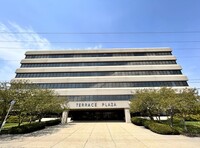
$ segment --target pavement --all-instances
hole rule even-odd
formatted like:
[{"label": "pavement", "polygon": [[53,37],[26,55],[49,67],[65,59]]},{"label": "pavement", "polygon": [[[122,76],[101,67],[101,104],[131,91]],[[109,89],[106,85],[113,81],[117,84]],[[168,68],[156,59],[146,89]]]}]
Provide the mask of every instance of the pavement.
[{"label": "pavement", "polygon": [[51,148],[138,148],[158,148],[156,147],[163,148],[196,148],[200,147],[200,137],[188,137],[180,135],[160,135],[152,132],[142,127],[136,126],[130,123],[118,122],[82,122],[78,123],[71,123],[68,125],[60,125],[52,127],[47,128],[30,134],[18,135],[0,135],[0,147],[3,148],[17,147],[30,148],[44,148],[42,147]]}]

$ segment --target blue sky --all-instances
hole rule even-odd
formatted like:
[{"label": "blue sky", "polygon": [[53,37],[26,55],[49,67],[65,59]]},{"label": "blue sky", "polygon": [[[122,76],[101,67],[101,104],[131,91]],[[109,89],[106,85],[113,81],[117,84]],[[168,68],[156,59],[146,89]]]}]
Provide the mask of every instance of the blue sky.
[{"label": "blue sky", "polygon": [[[200,31],[200,0],[66,0],[27,0],[29,1],[21,0],[12,1],[14,0],[0,0],[1,4],[0,11],[0,32],[6,31],[9,32],[33,32],[36,34],[16,34],[12,33],[8,34],[4,34],[0,33],[0,65],[2,67],[0,71],[0,81],[8,81],[15,76],[15,69],[20,66],[20,61],[24,56],[25,51],[32,49],[60,49],[101,48],[154,47],[171,47],[173,50],[173,54],[177,57],[177,61],[183,68],[183,73],[188,76],[190,85],[194,87],[200,88],[200,67],[199,65],[200,51],[200,32],[184,33],[156,33],[110,34],[39,34],[36,33],[45,32],[49,33],[56,32],[76,33],[91,32],[175,32],[181,32]],[[53,43],[55,42],[71,42],[69,41],[80,42],[99,42],[97,43]],[[2,41],[14,41],[36,41],[32,43],[28,42],[24,43],[20,42],[1,42]],[[101,43],[104,42],[141,42],[143,43]],[[176,41],[182,41],[179,43],[170,43]],[[189,41],[196,41],[194,42],[187,42]]]}]

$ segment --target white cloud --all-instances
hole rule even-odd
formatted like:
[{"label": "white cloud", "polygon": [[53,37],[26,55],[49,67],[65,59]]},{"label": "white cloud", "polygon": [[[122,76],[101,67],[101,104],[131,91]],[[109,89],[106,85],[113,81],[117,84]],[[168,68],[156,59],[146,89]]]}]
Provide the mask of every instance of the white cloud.
[{"label": "white cloud", "polygon": [[[35,32],[32,28],[28,27],[22,27],[18,25],[15,23],[10,23],[7,25],[0,23],[0,32],[9,32],[7,33],[0,33],[0,67],[1,65],[0,74],[0,81],[9,81],[13,78],[15,77],[15,70],[20,67],[20,62],[24,57],[25,52],[32,49],[36,50],[47,49],[51,49],[51,45],[49,41],[46,38],[42,37]],[[32,34],[18,34],[15,32],[32,32]],[[19,41],[17,42],[3,42],[5,41]],[[21,41],[34,41],[32,42],[19,42]]]},{"label": "white cloud", "polygon": [[102,45],[100,44],[93,47],[89,47],[85,49],[101,49],[102,47]]}]

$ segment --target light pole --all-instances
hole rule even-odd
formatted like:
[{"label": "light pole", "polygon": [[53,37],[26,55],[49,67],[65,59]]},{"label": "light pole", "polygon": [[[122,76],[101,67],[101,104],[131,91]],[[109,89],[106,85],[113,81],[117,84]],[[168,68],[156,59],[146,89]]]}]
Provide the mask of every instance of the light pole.
[{"label": "light pole", "polygon": [[15,101],[13,99],[10,103],[10,106],[7,113],[1,126],[0,131],[0,133],[2,129],[5,124],[10,111],[11,111],[12,108],[15,103]]},{"label": "light pole", "polygon": [[[3,122],[2,123],[0,130],[0,133],[2,129],[6,122],[7,116],[8,118],[9,113],[12,109],[12,108],[15,103],[15,102],[13,99],[10,103],[10,106],[6,115]],[[6,82],[7,83],[0,83],[0,88],[7,89],[10,87],[10,84]]]}]

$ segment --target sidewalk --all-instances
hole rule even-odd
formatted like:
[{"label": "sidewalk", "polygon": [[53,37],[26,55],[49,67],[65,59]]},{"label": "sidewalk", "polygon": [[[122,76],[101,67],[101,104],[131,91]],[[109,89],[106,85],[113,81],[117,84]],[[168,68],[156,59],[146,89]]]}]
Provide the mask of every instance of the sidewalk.
[{"label": "sidewalk", "polygon": [[53,127],[48,128],[31,134],[19,135],[13,135],[15,136],[7,135],[0,135],[0,147],[51,147],[60,148],[64,147],[71,148],[116,148],[114,147],[121,148],[135,148],[140,147],[153,148],[157,147],[162,148],[196,148],[200,146],[200,138],[192,138],[179,135],[159,135],[141,127],[136,126],[130,123],[129,124],[121,122],[85,122],[81,123],[70,123],[70,125],[61,125]]}]

